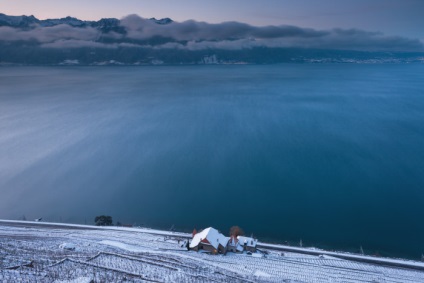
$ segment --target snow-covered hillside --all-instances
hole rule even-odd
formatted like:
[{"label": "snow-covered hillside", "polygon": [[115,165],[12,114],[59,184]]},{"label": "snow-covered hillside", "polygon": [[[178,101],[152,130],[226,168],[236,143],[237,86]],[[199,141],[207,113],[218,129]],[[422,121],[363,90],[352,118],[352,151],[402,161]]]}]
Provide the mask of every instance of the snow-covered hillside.
[{"label": "snow-covered hillside", "polygon": [[230,254],[217,256],[189,251],[183,248],[186,234],[167,232],[163,235],[153,234],[158,231],[130,229],[93,229],[81,226],[38,226],[21,224],[17,225],[0,223],[0,282],[92,282],[118,282],[126,280],[133,282],[151,281],[156,282],[424,282],[424,271],[387,267],[345,260],[327,256],[316,256],[287,252],[283,253],[271,250],[265,250],[256,254]]}]

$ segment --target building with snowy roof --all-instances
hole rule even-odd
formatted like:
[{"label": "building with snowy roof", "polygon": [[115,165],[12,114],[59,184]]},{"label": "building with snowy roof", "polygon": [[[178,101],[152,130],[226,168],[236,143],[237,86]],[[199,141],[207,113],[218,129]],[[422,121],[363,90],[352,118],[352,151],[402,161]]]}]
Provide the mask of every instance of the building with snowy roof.
[{"label": "building with snowy roof", "polygon": [[256,248],[258,240],[250,237],[241,236],[237,236],[238,242],[239,245],[242,246],[244,251],[256,252]]},{"label": "building with snowy roof", "polygon": [[199,251],[203,250],[209,252],[213,254],[226,254],[229,237],[226,237],[217,230],[211,227],[209,227],[198,233],[194,235],[192,240],[189,246],[190,250]]},{"label": "building with snowy roof", "polygon": [[238,239],[236,237],[232,236],[231,237],[228,243],[227,250],[235,253],[240,252],[240,253],[244,251],[243,246],[240,245]]},{"label": "building with snowy roof", "polygon": [[250,237],[240,236],[234,237],[233,235],[228,242],[227,250],[233,252],[241,252],[245,251],[256,252],[257,241],[258,240]]}]

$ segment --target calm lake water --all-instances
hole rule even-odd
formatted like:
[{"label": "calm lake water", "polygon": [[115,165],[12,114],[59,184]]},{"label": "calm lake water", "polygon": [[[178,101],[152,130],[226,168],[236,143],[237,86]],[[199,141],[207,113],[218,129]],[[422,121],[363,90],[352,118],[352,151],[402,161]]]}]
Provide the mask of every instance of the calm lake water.
[{"label": "calm lake water", "polygon": [[230,226],[238,225],[262,240],[298,244],[300,239],[307,245],[358,252],[361,244],[366,253],[419,258],[424,251],[424,64],[385,65],[325,64],[286,65],[265,66],[99,67],[0,67],[0,217],[13,219],[42,217],[50,221],[92,223],[96,215],[109,214],[116,221],[169,229],[173,224],[177,230],[189,231],[214,226],[227,234]]}]

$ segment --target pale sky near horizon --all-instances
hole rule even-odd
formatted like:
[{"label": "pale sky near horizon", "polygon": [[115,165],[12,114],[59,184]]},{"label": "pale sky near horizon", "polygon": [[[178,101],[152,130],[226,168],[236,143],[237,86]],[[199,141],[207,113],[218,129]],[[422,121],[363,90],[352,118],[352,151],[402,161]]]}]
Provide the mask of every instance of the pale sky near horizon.
[{"label": "pale sky near horizon", "polygon": [[236,21],[248,23],[254,25],[292,25],[319,29],[342,28],[354,28],[372,31],[380,31],[388,35],[396,35],[419,39],[424,41],[424,0],[301,0],[212,0],[124,0],[116,1],[94,0],[37,0],[0,0],[0,13],[11,15],[33,15],[40,19],[65,17],[71,16],[86,20],[96,20],[109,17],[121,18],[129,14],[136,14],[148,18],[152,17],[161,18],[168,17],[178,21],[182,21],[191,19],[213,23],[228,21]]}]

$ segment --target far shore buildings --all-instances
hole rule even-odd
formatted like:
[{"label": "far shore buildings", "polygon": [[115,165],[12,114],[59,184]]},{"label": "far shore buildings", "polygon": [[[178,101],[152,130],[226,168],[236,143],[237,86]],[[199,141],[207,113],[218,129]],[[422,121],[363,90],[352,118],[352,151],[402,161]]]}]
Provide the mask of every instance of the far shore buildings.
[{"label": "far shore buildings", "polygon": [[250,237],[239,236],[237,237],[227,237],[222,234],[217,230],[211,227],[209,227],[198,233],[193,234],[193,238],[189,246],[189,250],[200,251],[204,251],[209,252],[213,254],[226,254],[228,251],[237,253],[238,252],[240,253],[245,251],[252,252],[256,252],[257,239],[254,239]]}]

